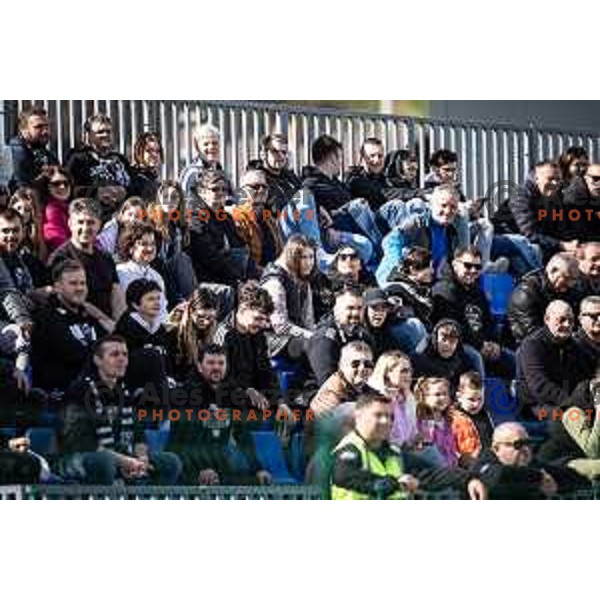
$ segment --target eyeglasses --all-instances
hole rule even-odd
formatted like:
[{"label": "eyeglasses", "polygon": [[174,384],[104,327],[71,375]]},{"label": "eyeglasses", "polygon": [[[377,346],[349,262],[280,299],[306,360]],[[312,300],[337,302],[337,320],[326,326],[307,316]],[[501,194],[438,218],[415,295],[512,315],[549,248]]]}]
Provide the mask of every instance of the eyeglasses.
[{"label": "eyeglasses", "polygon": [[582,313],[581,316],[590,318],[592,321],[596,322],[600,321],[600,313]]},{"label": "eyeglasses", "polygon": [[339,260],[343,261],[354,260],[358,259],[358,255],[354,253],[343,253],[338,255]]},{"label": "eyeglasses", "polygon": [[373,369],[374,365],[373,361],[367,360],[354,360],[350,362],[350,366],[354,369],[358,369],[361,365],[368,369]]},{"label": "eyeglasses", "polygon": [[66,180],[56,180],[54,181],[49,181],[49,185],[57,187],[69,187],[70,183]]},{"label": "eyeglasses", "polygon": [[468,270],[472,270],[481,271],[482,267],[481,263],[475,263],[463,261],[458,261]]},{"label": "eyeglasses", "polygon": [[523,438],[512,441],[502,441],[498,443],[506,445],[511,446],[516,450],[520,450],[525,447],[530,443],[529,439]]}]

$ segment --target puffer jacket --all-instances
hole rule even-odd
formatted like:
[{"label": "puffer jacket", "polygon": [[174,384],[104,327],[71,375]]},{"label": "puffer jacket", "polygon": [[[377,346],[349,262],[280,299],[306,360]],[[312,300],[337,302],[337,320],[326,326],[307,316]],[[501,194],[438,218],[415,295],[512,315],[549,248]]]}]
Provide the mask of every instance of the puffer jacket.
[{"label": "puffer jacket", "polygon": [[583,290],[578,286],[570,290],[565,294],[560,294],[553,290],[543,270],[539,269],[531,272],[524,276],[512,293],[507,315],[513,336],[517,342],[521,342],[528,334],[543,326],[544,313],[549,303],[554,300],[563,300],[570,304],[576,315],[579,310],[579,305],[583,297]]}]

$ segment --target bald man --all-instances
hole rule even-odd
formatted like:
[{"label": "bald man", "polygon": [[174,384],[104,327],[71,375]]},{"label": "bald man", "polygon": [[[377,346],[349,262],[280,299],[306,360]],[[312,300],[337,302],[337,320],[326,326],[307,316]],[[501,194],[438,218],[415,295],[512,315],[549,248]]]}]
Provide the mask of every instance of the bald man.
[{"label": "bald man", "polygon": [[579,381],[593,375],[589,371],[583,353],[572,336],[575,320],[572,307],[561,299],[550,302],[545,312],[543,327],[526,337],[517,351],[517,387],[520,400],[524,403],[527,416],[536,420],[552,422],[554,409],[569,406],[569,397]]},{"label": "bald man", "polygon": [[531,444],[527,431],[520,423],[508,422],[497,426],[494,430],[491,449],[484,451],[471,469],[471,473],[477,477],[486,487],[490,499],[542,499],[554,496],[558,493],[567,493],[580,489],[589,488],[589,482],[571,469],[554,465],[546,465],[535,461]]},{"label": "bald man", "polygon": [[580,274],[578,262],[572,255],[565,252],[561,252],[553,256],[544,270],[536,270],[523,277],[513,292],[508,311],[508,317],[512,333],[517,342],[521,342],[524,338],[544,324],[544,312],[551,301],[559,299],[568,302],[576,312],[579,307],[579,303],[583,299],[584,293],[580,283]]}]

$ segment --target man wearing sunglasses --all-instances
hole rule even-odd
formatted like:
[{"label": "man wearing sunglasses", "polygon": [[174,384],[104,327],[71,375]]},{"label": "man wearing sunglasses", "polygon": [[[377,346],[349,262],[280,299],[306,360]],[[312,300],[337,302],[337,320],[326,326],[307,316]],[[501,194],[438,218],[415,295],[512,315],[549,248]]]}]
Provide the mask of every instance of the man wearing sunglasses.
[{"label": "man wearing sunglasses", "polygon": [[255,168],[251,168],[243,174],[241,184],[241,205],[232,209],[233,220],[236,226],[237,232],[248,248],[251,257],[260,270],[279,256],[283,246],[276,220],[275,214],[266,207],[269,190],[264,170]]},{"label": "man wearing sunglasses", "polygon": [[589,483],[570,468],[544,464],[535,461],[528,433],[521,424],[514,422],[507,422],[496,427],[493,434],[491,449],[484,451],[471,469],[471,473],[477,476],[487,489],[490,499],[545,499],[560,493],[567,493],[583,488],[589,487]]},{"label": "man wearing sunglasses", "polygon": [[514,357],[510,351],[501,349],[495,333],[489,303],[480,286],[480,278],[482,270],[482,256],[480,250],[472,245],[457,249],[452,264],[444,267],[440,280],[433,286],[433,308],[432,321],[436,322],[443,318],[453,319],[460,324],[464,335],[465,351],[473,360],[478,371],[484,376],[484,363],[495,363],[503,368],[503,375],[509,378],[514,377]]},{"label": "man wearing sunglasses", "polygon": [[592,373],[600,359],[600,296],[588,296],[581,302],[579,316],[580,330],[573,336],[576,342],[585,357],[585,372]]},{"label": "man wearing sunglasses", "polygon": [[284,134],[274,133],[266,136],[262,139],[260,156],[268,187],[267,207],[275,211],[282,210],[302,186],[300,178],[288,166],[289,153],[288,148],[288,139]]},{"label": "man wearing sunglasses", "polygon": [[591,163],[584,174],[573,178],[572,182],[564,192],[565,213],[563,217],[566,221],[566,227],[571,237],[576,239],[580,242],[593,241],[600,241],[600,218],[598,214],[600,210],[600,163]]},{"label": "man wearing sunglasses", "polygon": [[363,323],[363,302],[361,290],[353,288],[345,288],[336,297],[333,314],[325,316],[318,325],[313,335],[306,343],[306,352],[313,372],[319,386],[323,385],[328,378],[337,370],[342,347],[353,341],[362,341],[372,345],[372,340]]},{"label": "man wearing sunglasses", "polygon": [[13,166],[13,174],[9,184],[10,189],[13,194],[19,187],[28,186],[40,175],[44,166],[60,164],[53,152],[47,147],[50,140],[50,129],[46,110],[38,106],[33,106],[19,114],[18,133],[10,142]]},{"label": "man wearing sunglasses", "polygon": [[367,383],[374,367],[373,353],[369,345],[362,341],[353,341],[344,346],[341,351],[338,370],[325,381],[312,401],[310,406],[317,420],[331,413],[339,405],[348,402],[355,402],[359,395],[370,389]]}]

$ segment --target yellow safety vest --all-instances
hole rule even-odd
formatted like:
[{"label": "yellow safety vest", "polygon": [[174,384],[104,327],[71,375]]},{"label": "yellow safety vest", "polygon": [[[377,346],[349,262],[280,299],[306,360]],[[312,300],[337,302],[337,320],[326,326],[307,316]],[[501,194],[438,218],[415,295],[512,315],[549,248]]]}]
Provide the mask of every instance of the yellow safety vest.
[{"label": "yellow safety vest", "polygon": [[[345,436],[336,447],[333,451],[335,453],[340,449],[348,445],[355,446],[360,452],[362,463],[362,469],[379,476],[390,476],[396,479],[402,476],[403,470],[401,458],[399,454],[390,454],[383,463],[380,458],[372,451],[368,447],[364,439],[360,437],[357,433],[353,431]],[[376,498],[366,494],[340,487],[333,484],[331,486],[331,498],[334,500],[367,500]],[[399,490],[387,497],[387,499],[406,499],[407,495],[405,491]]]}]

